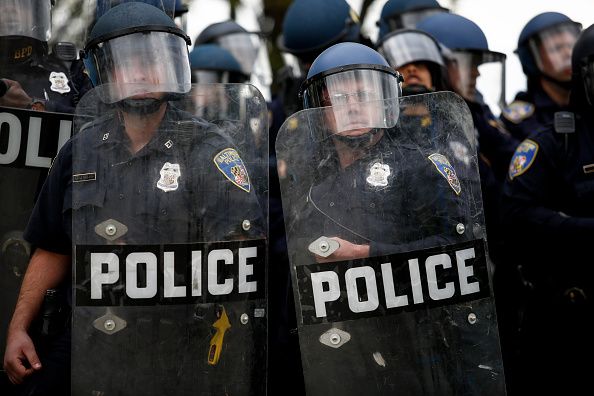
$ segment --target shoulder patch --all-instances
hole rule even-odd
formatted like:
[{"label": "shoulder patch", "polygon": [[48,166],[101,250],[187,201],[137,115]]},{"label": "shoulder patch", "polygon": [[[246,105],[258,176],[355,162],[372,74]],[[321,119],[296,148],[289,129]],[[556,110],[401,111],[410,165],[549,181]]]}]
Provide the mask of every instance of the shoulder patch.
[{"label": "shoulder patch", "polygon": [[529,117],[533,114],[535,109],[534,105],[528,102],[520,101],[514,101],[502,110],[502,115],[508,120],[512,122],[517,124]]},{"label": "shoulder patch", "polygon": [[446,179],[448,183],[458,196],[461,192],[461,185],[459,180],[453,167],[445,156],[437,153],[432,153],[428,158],[434,165],[441,175]]},{"label": "shoulder patch", "polygon": [[213,161],[219,170],[228,180],[241,189],[249,193],[251,189],[251,186],[247,170],[237,151],[232,148],[226,148],[215,155]]},{"label": "shoulder patch", "polygon": [[510,180],[526,172],[530,167],[534,161],[536,157],[539,147],[537,143],[529,139],[526,139],[518,146],[511,160],[508,173]]}]

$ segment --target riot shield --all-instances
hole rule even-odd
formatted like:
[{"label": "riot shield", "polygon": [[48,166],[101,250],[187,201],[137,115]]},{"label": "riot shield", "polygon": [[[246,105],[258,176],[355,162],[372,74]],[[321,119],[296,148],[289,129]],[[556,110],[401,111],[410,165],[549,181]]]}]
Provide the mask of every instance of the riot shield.
[{"label": "riot shield", "polygon": [[[74,263],[74,285],[72,351],[72,394],[79,395],[260,395],[265,393],[267,311],[266,298],[266,257],[267,213],[261,203],[267,200],[267,153],[262,157],[253,138],[256,134],[266,148],[267,114],[264,99],[253,86],[236,84],[216,87],[194,86],[189,93],[163,96],[157,109],[141,112],[137,103],[110,103],[108,90],[122,87],[99,86],[83,97],[75,114],[76,138],[72,140],[73,164],[72,188]],[[199,93],[215,88],[227,101],[198,101]],[[197,115],[199,108],[211,116],[205,118]]]},{"label": "riot shield", "polygon": [[469,110],[461,98],[454,93],[444,92],[373,102],[365,102],[302,111],[287,119],[277,137],[276,148],[295,300],[304,378],[308,395],[500,395],[506,393],[491,283],[473,125]]},{"label": "riot shield", "polygon": [[0,190],[2,194],[0,211],[0,351],[5,351],[6,333],[16,302],[23,276],[27,267],[32,247],[23,239],[23,233],[26,227],[39,191],[46,177],[52,161],[59,150],[70,137],[72,128],[72,115],[10,108],[0,108]]}]

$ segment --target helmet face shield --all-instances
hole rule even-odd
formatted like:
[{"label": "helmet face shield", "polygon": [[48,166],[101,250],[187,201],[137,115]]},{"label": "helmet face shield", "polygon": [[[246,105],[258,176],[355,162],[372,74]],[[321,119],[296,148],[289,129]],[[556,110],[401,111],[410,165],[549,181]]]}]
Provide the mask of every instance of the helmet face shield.
[{"label": "helmet face shield", "polygon": [[438,8],[426,8],[428,9],[423,9],[408,11],[401,14],[397,14],[390,18],[386,19],[386,21],[391,31],[404,28],[410,28],[412,29],[416,27],[417,23],[425,18],[439,13],[448,12],[444,9]]},{"label": "helmet face shield", "polygon": [[[378,70],[362,69],[357,69],[328,75],[312,82],[304,92],[304,108],[323,107],[330,107],[324,110],[324,119],[319,121],[328,127],[330,134],[349,135],[353,133],[363,133],[372,128],[389,128],[394,126],[398,118],[398,100],[400,96],[400,89],[398,77],[394,74]],[[387,106],[386,102],[392,104]]]},{"label": "helmet face shield", "polygon": [[2,0],[0,4],[0,37],[11,36],[20,36],[35,39],[43,42],[47,42],[51,35],[51,18],[50,14],[51,8],[51,4],[50,0]]},{"label": "helmet face shield", "polygon": [[443,60],[437,43],[429,35],[416,31],[402,31],[402,33],[395,34],[387,36],[381,44],[378,50],[386,59],[391,66],[396,69],[409,63],[422,61],[435,63],[444,66]]},{"label": "helmet face shield", "polygon": [[260,50],[262,47],[261,41],[257,34],[240,32],[238,33],[233,33],[222,36],[216,39],[217,44],[226,49],[231,53],[240,64],[244,74],[251,75],[254,69],[254,66]]},{"label": "helmet face shield", "polygon": [[91,50],[91,56],[98,73],[98,83],[108,85],[107,102],[114,103],[124,99],[140,95],[163,93],[186,93],[190,90],[191,78],[187,46],[185,41],[182,37],[164,32],[143,32],[120,36],[100,44]]},{"label": "helmet face shield", "polygon": [[485,103],[492,108],[504,106],[505,92],[504,86],[505,80],[505,54],[488,51],[453,51],[448,54],[448,71],[451,82],[456,92],[468,101],[478,103]]},{"label": "helmet face shield", "polygon": [[580,26],[574,23],[566,23],[551,27],[536,34],[527,41],[532,55],[539,70],[544,74],[560,81],[570,81],[571,77],[571,61],[572,51],[580,32]]}]

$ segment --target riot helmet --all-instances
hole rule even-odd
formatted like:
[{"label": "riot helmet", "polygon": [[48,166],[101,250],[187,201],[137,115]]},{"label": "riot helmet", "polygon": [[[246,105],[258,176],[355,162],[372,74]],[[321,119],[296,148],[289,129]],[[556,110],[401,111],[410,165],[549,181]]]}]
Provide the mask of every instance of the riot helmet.
[{"label": "riot helmet", "polygon": [[[383,37],[377,44],[378,50],[386,59],[391,66],[402,74],[404,78],[403,89],[403,94],[420,93],[446,89],[446,82],[444,78],[446,74],[445,65],[439,45],[435,39],[425,32],[413,29],[399,29]],[[426,78],[423,73],[427,74]]]},{"label": "riot helmet", "polygon": [[485,103],[491,106],[498,105],[501,109],[505,104],[505,64],[506,54],[490,51],[486,36],[478,25],[472,21],[462,16],[450,13],[441,13],[429,17],[418,23],[417,28],[428,33],[436,39],[442,46],[442,53],[447,63],[449,79],[455,91],[467,101],[474,103]]},{"label": "riot helmet", "polygon": [[198,36],[195,41],[195,45],[210,44],[216,44],[230,52],[241,65],[243,74],[250,75],[252,74],[260,49],[263,47],[259,32],[250,32],[234,21],[231,20],[212,24],[205,28]]},{"label": "riot helmet", "polygon": [[143,95],[158,93],[157,97],[163,99],[168,94],[178,94],[187,93],[191,86],[191,77],[187,45],[191,44],[189,37],[177,27],[171,18],[158,8],[141,2],[126,2],[110,9],[97,20],[90,33],[85,47],[81,55],[94,86],[104,85],[102,98],[108,103],[124,102],[142,107]]},{"label": "riot helmet", "polygon": [[288,8],[283,20],[282,33],[277,44],[281,51],[294,55],[304,64],[304,71],[323,50],[339,42],[360,42],[365,39],[361,36],[359,16],[345,0],[296,0]]},{"label": "riot helmet", "polygon": [[202,44],[194,47],[189,56],[192,73],[192,81],[196,83],[244,83],[249,80],[249,76],[244,74],[240,64],[234,56],[230,52],[216,44]]},{"label": "riot helmet", "polygon": [[53,0],[3,0],[0,5],[0,63],[9,64],[19,64],[28,60],[36,53],[42,49],[47,50],[47,43],[51,35],[51,8],[54,2]]},{"label": "riot helmet", "polygon": [[379,27],[379,41],[387,34],[392,31],[404,28],[415,28],[416,24],[423,19],[437,13],[450,12],[447,8],[441,7],[436,0],[389,0],[383,7],[381,12],[379,21],[376,23]]},{"label": "riot helmet", "polygon": [[327,122],[330,126],[330,132],[341,136],[350,131],[359,131],[363,133],[373,128],[390,128],[394,126],[398,118],[398,100],[401,95],[400,83],[401,77],[378,52],[364,45],[357,43],[339,43],[325,50],[315,59],[301,88],[304,109],[332,106],[328,111]]},{"label": "riot helmet", "polygon": [[572,58],[572,79],[571,104],[576,108],[589,106],[594,108],[594,25],[592,25],[581,33],[573,49]]},{"label": "riot helmet", "polygon": [[179,0],[88,0],[92,3],[96,3],[95,7],[96,11],[95,17],[96,21],[98,19],[109,10],[120,4],[132,2],[139,2],[151,5],[158,8],[164,12],[172,18],[176,16]]},{"label": "riot helmet", "polygon": [[541,76],[547,79],[567,86],[571,79],[571,55],[573,47],[581,30],[581,24],[573,21],[565,15],[557,12],[544,12],[531,19],[522,30],[518,42],[518,48],[514,51],[518,54],[524,72],[530,79]]}]

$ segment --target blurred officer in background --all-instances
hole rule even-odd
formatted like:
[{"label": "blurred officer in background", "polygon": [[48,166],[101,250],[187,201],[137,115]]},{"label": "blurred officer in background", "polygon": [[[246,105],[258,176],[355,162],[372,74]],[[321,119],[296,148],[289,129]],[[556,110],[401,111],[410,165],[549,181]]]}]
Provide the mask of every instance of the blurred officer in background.
[{"label": "blurred officer in background", "polygon": [[445,47],[443,56],[447,59],[449,76],[453,90],[464,98],[471,112],[478,139],[479,163],[484,210],[488,237],[489,254],[495,266],[494,281],[495,296],[497,303],[499,326],[503,347],[504,362],[513,362],[514,343],[517,325],[516,312],[517,312],[515,295],[520,286],[518,275],[513,267],[507,265],[507,256],[503,238],[506,231],[500,220],[500,205],[501,191],[509,161],[518,143],[501,125],[491,111],[478,87],[479,83],[488,83],[494,93],[500,93],[499,97],[491,97],[490,102],[501,103],[504,97],[505,54],[489,51],[487,39],[478,25],[468,19],[458,15],[442,13],[428,17],[419,23],[418,28],[427,32],[437,39]]},{"label": "blurred officer in background", "polygon": [[502,213],[508,232],[506,242],[521,268],[526,282],[531,288],[521,326],[520,357],[517,368],[518,394],[580,394],[591,386],[591,359],[594,352],[593,329],[594,272],[591,260],[592,254],[591,245],[594,237],[594,110],[594,25],[581,33],[573,49],[570,111],[554,113],[553,125],[532,133],[517,149],[511,161],[502,199]]},{"label": "blurred officer in background", "polygon": [[447,8],[442,7],[436,0],[388,0],[383,7],[381,12],[379,21],[376,23],[379,27],[379,39],[388,33],[395,30],[405,28],[415,28],[418,22],[425,18],[438,13],[449,12]]},{"label": "blurred officer in background", "polygon": [[385,57],[389,64],[403,76],[402,90],[404,96],[438,91],[449,90],[446,65],[443,59],[439,45],[435,39],[424,31],[412,29],[399,29],[379,38],[377,45],[378,51]]},{"label": "blurred officer in background", "polygon": [[0,106],[24,108],[57,112],[72,112],[80,96],[90,88],[90,83],[83,73],[82,62],[76,61],[77,51],[71,43],[57,42],[50,53],[48,46],[48,41],[51,35],[51,8],[54,2],[49,0],[4,0],[0,6],[0,76],[3,85],[0,90]]},{"label": "blurred officer in background", "polygon": [[581,25],[573,21],[563,14],[555,12],[546,12],[536,16],[529,21],[522,30],[518,42],[518,47],[515,51],[518,55],[524,72],[527,77],[527,91],[517,93],[514,101],[502,111],[501,118],[507,129],[515,138],[521,141],[537,130],[550,127],[553,121],[554,113],[566,109],[569,104],[569,100],[571,84],[571,60],[572,48],[581,30]]},{"label": "blurred officer in background", "polygon": [[[51,34],[51,11],[54,1],[46,0],[2,0],[0,4],[0,106],[49,112],[72,113],[80,97],[91,88],[91,83],[83,71],[83,63],[77,59],[77,51],[73,44],[58,41],[50,51],[48,44]],[[22,278],[32,249],[22,235],[39,189],[45,179],[48,169],[44,166],[26,166],[25,161],[21,164],[0,161],[0,190],[3,194],[0,210],[0,300],[0,350],[4,351],[7,327],[14,308]],[[50,130],[48,120],[63,117],[58,114],[47,118],[39,116],[36,120],[41,123],[36,153],[43,153],[48,159],[54,157],[58,148],[69,136],[58,142],[58,128]],[[16,149],[20,157],[23,151],[34,145],[32,134],[30,140],[28,129],[18,133],[22,143]],[[0,394],[8,393],[10,388],[5,372],[0,371]],[[3,121],[3,155],[7,153],[5,143],[7,125]]]}]

